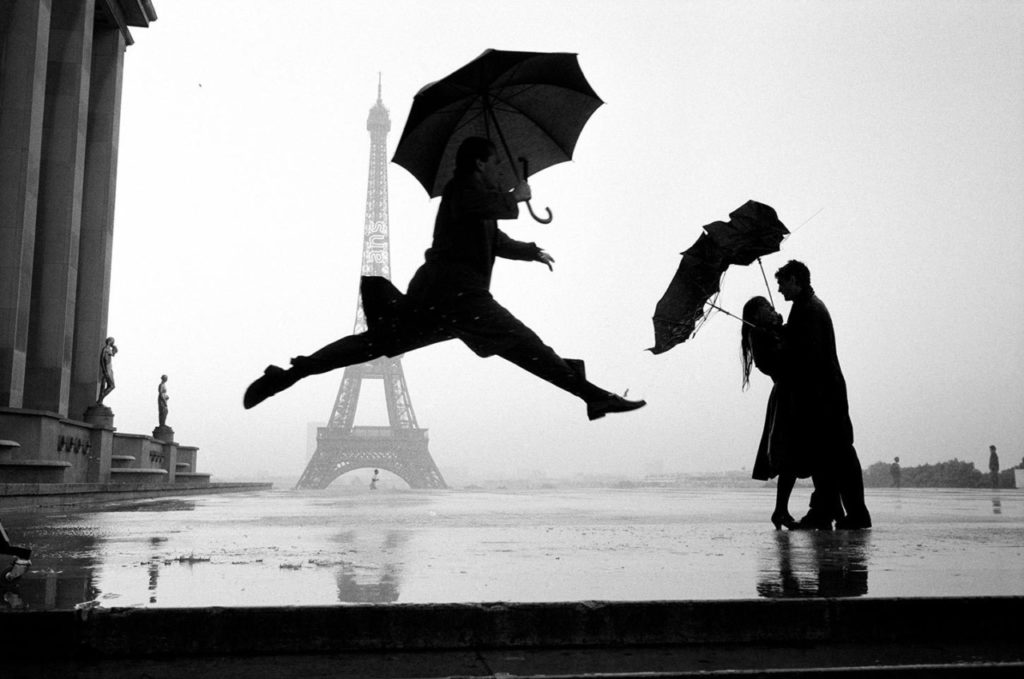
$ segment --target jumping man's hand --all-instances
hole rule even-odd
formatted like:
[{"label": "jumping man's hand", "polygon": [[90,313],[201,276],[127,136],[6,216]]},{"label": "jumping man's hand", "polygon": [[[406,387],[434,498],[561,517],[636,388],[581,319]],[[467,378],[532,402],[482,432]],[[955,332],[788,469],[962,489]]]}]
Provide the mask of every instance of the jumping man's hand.
[{"label": "jumping man's hand", "polygon": [[553,257],[545,251],[541,249],[538,254],[536,260],[547,265],[550,271],[554,271],[552,265],[555,261]]},{"label": "jumping man's hand", "polygon": [[532,189],[526,181],[521,181],[512,191],[513,196],[517,202],[529,201],[532,196]]}]

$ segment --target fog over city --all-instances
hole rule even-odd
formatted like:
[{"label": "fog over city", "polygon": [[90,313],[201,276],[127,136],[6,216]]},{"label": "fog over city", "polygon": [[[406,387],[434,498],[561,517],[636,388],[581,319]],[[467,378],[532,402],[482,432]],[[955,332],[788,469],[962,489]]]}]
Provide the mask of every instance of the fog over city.
[{"label": "fog over city", "polygon": [[[738,321],[719,312],[691,340],[653,356],[653,309],[700,229],[752,199],[773,206],[792,233],[763,263],[776,305],[788,314],[772,276],[790,258],[807,263],[815,290],[832,313],[862,465],[899,457],[905,467],[959,458],[986,470],[989,444],[997,445],[1004,468],[1020,462],[1024,448],[1024,2],[759,2],[612,0],[490,2],[163,0],[151,27],[135,30],[125,58],[109,324],[120,350],[113,362],[118,386],[107,398],[119,432],[149,432],[157,422],[156,395],[161,374],[168,374],[169,424],[181,444],[199,446],[200,469],[219,481],[269,476],[298,478],[306,464],[309,424],[327,422],[343,371],[312,377],[250,410],[242,409],[242,391],[270,362],[280,365],[353,331],[360,271],[370,141],[365,122],[379,90],[390,112],[389,157],[393,154],[415,92],[490,49],[572,52],[603,102],[583,131],[572,160],[531,177],[534,207],[555,213],[548,226],[523,217],[499,224],[514,239],[536,242],[555,258],[553,273],[541,264],[498,260],[492,284],[493,295],[563,356],[584,359],[593,382],[649,403],[644,409],[589,422],[582,402],[499,358],[481,359],[456,340],[408,353],[402,362],[418,424],[429,430],[431,455],[449,481],[532,475],[691,473],[751,469],[771,382],[759,373],[742,392]],[[389,163],[391,279],[403,291],[430,244],[437,203],[405,169]],[[727,272],[718,304],[736,314],[751,295],[768,294],[757,263]],[[364,384],[356,424],[386,424],[382,389]]]}]

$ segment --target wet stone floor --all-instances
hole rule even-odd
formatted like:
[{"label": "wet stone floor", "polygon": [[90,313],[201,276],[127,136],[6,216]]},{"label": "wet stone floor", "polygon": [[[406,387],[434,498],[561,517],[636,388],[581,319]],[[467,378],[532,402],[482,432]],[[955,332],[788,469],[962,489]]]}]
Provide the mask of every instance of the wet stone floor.
[{"label": "wet stone floor", "polygon": [[[530,491],[284,490],[157,499],[87,508],[0,516],[12,543],[32,549],[32,566],[18,581],[0,585],[0,609],[47,610],[81,607],[163,607],[315,605],[375,602],[437,602],[614,600],[715,600],[769,597],[894,597],[1024,595],[1024,490],[868,489],[867,498],[876,526],[869,531],[776,532],[768,521],[775,490],[762,487],[745,489],[555,489]],[[797,516],[806,504],[810,488],[797,486],[791,506]]]}]

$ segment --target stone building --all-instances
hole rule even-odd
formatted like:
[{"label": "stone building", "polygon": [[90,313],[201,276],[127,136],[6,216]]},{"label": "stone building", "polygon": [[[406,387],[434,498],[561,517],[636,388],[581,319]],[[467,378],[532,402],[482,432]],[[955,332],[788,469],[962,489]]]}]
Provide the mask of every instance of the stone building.
[{"label": "stone building", "polygon": [[151,0],[4,0],[0,5],[0,495],[17,483],[186,485],[208,483],[209,476],[195,473],[196,449],[176,444],[169,428],[152,436],[116,433],[110,409],[96,404],[101,374],[99,356],[108,333],[107,329],[123,67],[126,50],[134,42],[130,29],[148,27],[157,17]]}]

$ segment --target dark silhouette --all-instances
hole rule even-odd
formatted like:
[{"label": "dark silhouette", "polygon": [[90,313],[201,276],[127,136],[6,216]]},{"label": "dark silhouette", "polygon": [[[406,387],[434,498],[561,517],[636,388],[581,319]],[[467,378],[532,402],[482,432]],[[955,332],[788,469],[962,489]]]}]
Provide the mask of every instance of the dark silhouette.
[{"label": "dark silhouette", "polygon": [[833,324],[826,306],[814,293],[808,267],[799,261],[792,260],[775,272],[779,291],[792,304],[787,322],[783,329],[782,372],[796,413],[804,424],[790,432],[792,445],[813,460],[812,478],[814,485],[809,513],[799,522],[802,528],[831,530],[833,520],[837,528],[862,529],[871,527],[871,518],[864,502],[863,473],[854,445],[854,435],[849,413],[846,385],[839,363]]},{"label": "dark silhouette", "polygon": [[640,409],[646,402],[626,400],[587,381],[582,360],[564,359],[541,341],[539,337],[493,298],[489,289],[495,257],[544,263],[551,270],[554,259],[536,244],[515,241],[498,229],[496,219],[513,219],[519,215],[518,203],[531,198],[530,184],[522,180],[511,192],[500,191],[500,169],[494,145],[486,139],[471,136],[462,142],[457,153],[455,173],[444,190],[435,223],[432,245],[425,254],[425,261],[411,281],[404,297],[385,278],[364,277],[360,286],[369,330],[339,339],[309,355],[294,357],[288,370],[272,365],[246,389],[242,404],[248,409],[308,376],[367,361],[386,355],[391,356],[457,337],[481,357],[497,355],[585,401],[591,421],[611,413]]},{"label": "dark silhouette", "polygon": [[999,487],[999,459],[997,454],[995,445],[990,445],[989,468],[991,480],[991,484],[994,489]]},{"label": "dark silhouette", "polygon": [[27,548],[16,546],[11,543],[9,537],[0,522],[0,555],[9,555],[14,557],[13,562],[5,568],[0,565],[0,583],[12,582],[22,576],[28,569],[31,564],[31,550]]},{"label": "dark silhouette", "polygon": [[890,468],[891,473],[894,487],[899,488],[901,487],[901,477],[900,458],[896,456]]},{"label": "dark silhouette", "polygon": [[721,289],[721,282],[731,266],[748,266],[762,256],[779,251],[780,245],[789,232],[772,207],[750,200],[729,214],[729,222],[718,221],[705,225],[694,244],[681,253],[682,259],[667,289],[657,303],[653,317],[655,345],[648,350],[655,354],[661,354],[693,337],[709,318],[709,304],[713,303]]},{"label": "dark silhouette", "polygon": [[99,395],[97,401],[97,405],[103,405],[104,398],[115,388],[115,384],[112,363],[112,358],[118,351],[113,337],[107,337],[100,354],[100,376]]},{"label": "dark silhouette", "polygon": [[158,396],[157,400],[158,412],[158,421],[160,427],[165,427],[168,410],[167,401],[170,399],[167,392],[166,383],[168,379],[167,375],[162,375],[161,380],[158,386]]},{"label": "dark silhouette", "polygon": [[783,526],[789,529],[797,528],[797,523],[789,512],[788,503],[797,478],[810,477],[810,467],[806,460],[799,457],[800,451],[787,443],[787,432],[794,426],[792,408],[787,406],[792,400],[788,393],[785,381],[781,378],[782,318],[766,298],[759,296],[749,299],[742,309],[741,346],[744,390],[748,387],[752,365],[773,380],[773,386],[769,396],[764,425],[751,476],[758,480],[768,480],[777,476],[776,501],[771,520],[777,531]]},{"label": "dark silhouette", "polygon": [[377,484],[379,477],[379,469],[374,469],[373,475],[370,482],[369,489],[372,490],[377,490]]}]

